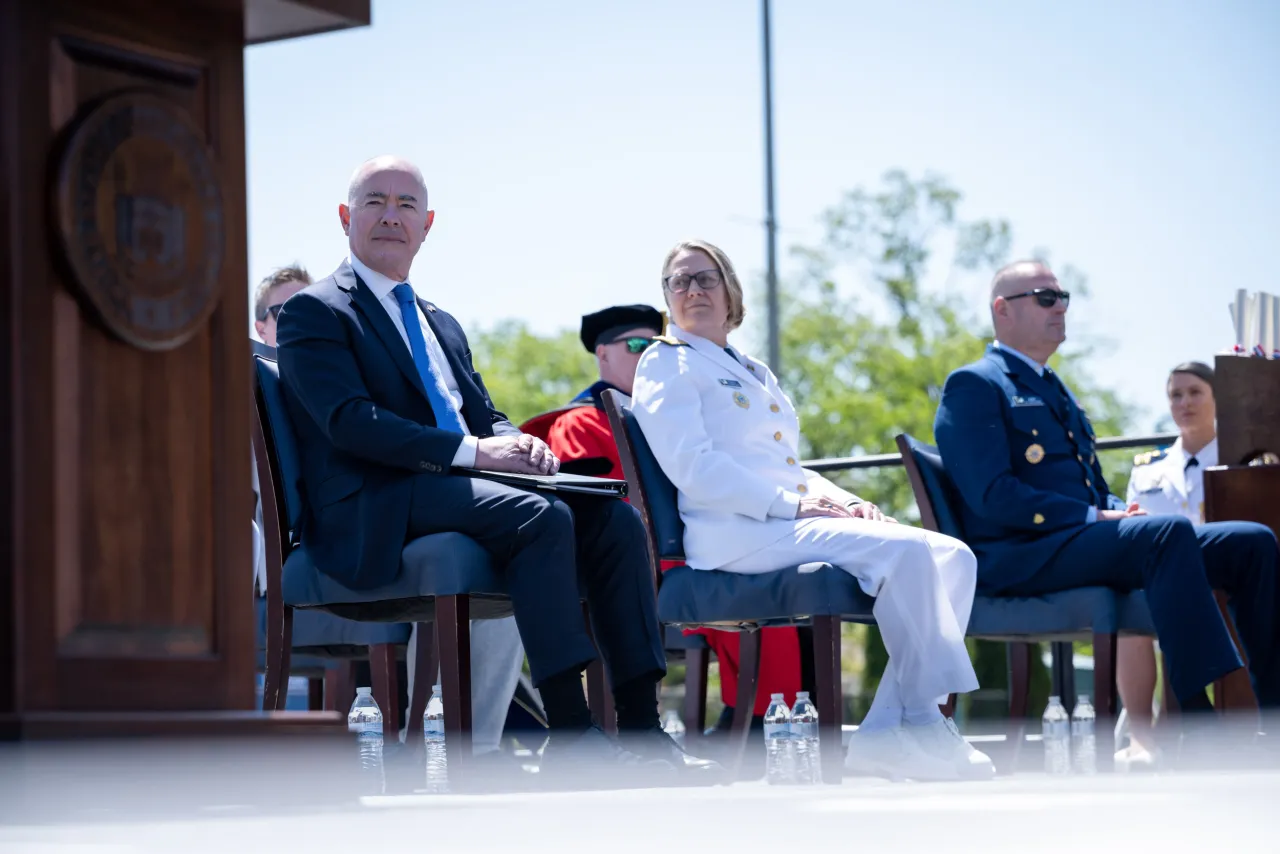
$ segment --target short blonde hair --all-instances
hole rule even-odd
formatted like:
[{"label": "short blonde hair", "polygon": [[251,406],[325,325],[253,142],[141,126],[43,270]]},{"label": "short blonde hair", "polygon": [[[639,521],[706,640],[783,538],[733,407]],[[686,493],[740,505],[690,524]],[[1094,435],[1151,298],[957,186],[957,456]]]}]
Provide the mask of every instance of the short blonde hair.
[{"label": "short blonde hair", "polygon": [[728,310],[726,321],[726,330],[731,331],[740,327],[745,317],[745,306],[742,286],[734,268],[726,253],[715,245],[703,240],[690,240],[677,243],[667,254],[662,267],[663,293],[669,307],[669,294],[665,286],[665,280],[669,266],[674,258],[683,251],[697,250],[706,254],[716,266],[720,274],[727,294]]},{"label": "short blonde hair", "polygon": [[305,268],[297,264],[276,269],[258,284],[255,295],[255,319],[260,322],[266,322],[269,307],[268,302],[272,292],[275,288],[292,283],[296,283],[308,286],[313,283]]}]

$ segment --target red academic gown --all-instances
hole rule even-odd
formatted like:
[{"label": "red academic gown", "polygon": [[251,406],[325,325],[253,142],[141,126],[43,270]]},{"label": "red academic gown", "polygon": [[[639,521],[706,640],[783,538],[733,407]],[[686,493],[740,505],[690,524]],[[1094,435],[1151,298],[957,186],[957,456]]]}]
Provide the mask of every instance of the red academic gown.
[{"label": "red academic gown", "polygon": [[[522,430],[545,440],[566,469],[578,473],[620,479],[625,477],[609,423],[601,401],[602,392],[613,387],[601,380],[575,398],[568,407],[539,415],[522,425]],[[772,693],[783,693],[790,701],[801,688],[799,639],[794,627],[762,629],[760,677],[753,715],[764,715]],[[736,707],[739,663],[739,633],[710,629],[695,629],[685,633],[703,635],[720,663],[721,692],[723,704]],[[662,561],[663,572],[678,564]]]}]

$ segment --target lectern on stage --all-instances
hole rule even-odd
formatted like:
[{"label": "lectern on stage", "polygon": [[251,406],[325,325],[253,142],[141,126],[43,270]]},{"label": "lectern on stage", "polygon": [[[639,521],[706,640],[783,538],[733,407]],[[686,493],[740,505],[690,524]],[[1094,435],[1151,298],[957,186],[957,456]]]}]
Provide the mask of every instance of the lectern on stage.
[{"label": "lectern on stage", "polygon": [[297,717],[253,714],[255,639],[251,590],[250,372],[247,339],[246,189],[243,49],[245,45],[369,24],[370,0],[0,0],[0,484],[0,739],[43,739],[82,735],[199,734],[280,726]]}]

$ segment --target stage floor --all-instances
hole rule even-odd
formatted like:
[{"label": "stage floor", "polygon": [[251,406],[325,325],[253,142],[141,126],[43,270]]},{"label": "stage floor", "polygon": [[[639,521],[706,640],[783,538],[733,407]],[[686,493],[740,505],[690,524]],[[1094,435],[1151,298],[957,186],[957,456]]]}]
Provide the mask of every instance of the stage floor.
[{"label": "stage floor", "polygon": [[843,850],[979,852],[1097,851],[1258,852],[1277,850],[1280,825],[1280,771],[1135,776],[1103,775],[1086,778],[1050,778],[1033,772],[983,783],[920,784],[851,780],[838,787],[778,788],[756,782],[709,789],[676,789],[554,794],[430,795],[367,798],[341,805],[264,812],[249,806],[150,815],[142,819],[108,815],[32,821],[6,811],[0,831],[0,852],[248,852],[265,851],[315,852],[399,849],[444,852],[586,851],[655,854],[667,849],[796,853],[833,843]]}]

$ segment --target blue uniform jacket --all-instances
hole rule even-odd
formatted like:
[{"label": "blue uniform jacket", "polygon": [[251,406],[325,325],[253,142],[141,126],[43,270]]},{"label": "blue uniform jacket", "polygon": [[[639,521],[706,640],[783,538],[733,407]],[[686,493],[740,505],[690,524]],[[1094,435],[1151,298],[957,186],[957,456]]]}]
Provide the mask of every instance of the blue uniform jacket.
[{"label": "blue uniform jacket", "polygon": [[985,593],[996,593],[1034,575],[1074,536],[1084,529],[1090,509],[1124,505],[1110,493],[1095,453],[1095,432],[1085,412],[1069,393],[1064,396],[1049,377],[1042,377],[1020,357],[991,346],[981,360],[957,370],[948,376],[935,421],[935,438],[947,470],[962,497],[961,515],[964,538],[979,559],[978,589]]}]

